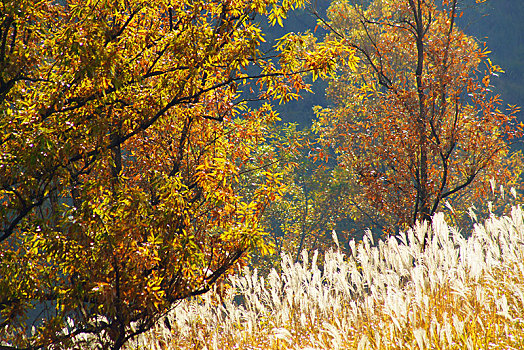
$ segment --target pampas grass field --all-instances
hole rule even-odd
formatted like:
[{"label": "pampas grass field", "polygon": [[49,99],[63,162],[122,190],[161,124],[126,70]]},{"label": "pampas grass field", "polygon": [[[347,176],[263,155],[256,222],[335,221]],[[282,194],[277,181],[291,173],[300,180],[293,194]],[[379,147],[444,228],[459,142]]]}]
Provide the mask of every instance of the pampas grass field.
[{"label": "pampas grass field", "polygon": [[[337,249],[327,252],[323,262],[317,264],[318,254],[303,252],[301,263],[294,263],[289,255],[282,255],[281,272],[273,270],[265,279],[247,267],[241,275],[231,277],[228,295],[220,301],[212,292],[200,298],[181,302],[150,332],[128,343],[129,349],[524,349],[524,211],[516,205],[507,216],[491,218],[475,225],[472,232],[461,232],[447,224],[442,213],[436,215],[431,226],[420,225],[405,233],[375,242],[368,233],[360,243],[350,242],[351,252],[347,257]],[[425,250],[421,242],[426,231],[432,240]]]}]

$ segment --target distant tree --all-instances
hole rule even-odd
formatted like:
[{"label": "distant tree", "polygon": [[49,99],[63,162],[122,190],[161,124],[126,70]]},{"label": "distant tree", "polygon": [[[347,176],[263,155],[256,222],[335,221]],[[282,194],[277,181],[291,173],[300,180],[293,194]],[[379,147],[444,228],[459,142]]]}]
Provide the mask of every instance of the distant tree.
[{"label": "distant tree", "polygon": [[413,224],[418,220],[431,220],[431,216],[448,200],[453,204],[468,203],[484,199],[490,189],[489,180],[493,178],[497,183],[514,184],[521,170],[521,155],[512,155],[509,148],[511,140],[521,135],[523,124],[515,125],[514,118],[517,108],[511,105],[507,111],[502,110],[501,101],[491,90],[490,79],[502,70],[488,59],[489,51],[473,38],[464,34],[455,24],[456,19],[462,15],[456,0],[431,1],[411,0],[379,0],[373,1],[334,1],[328,11],[328,20],[320,20],[320,25],[331,31],[326,40],[334,40],[355,49],[360,60],[358,65],[341,66],[336,76],[331,80],[328,95],[334,107],[317,110],[316,128],[325,146],[333,146],[337,153],[338,163],[357,179],[362,191],[355,199],[371,215],[377,215],[384,227],[396,227]]},{"label": "distant tree", "polygon": [[95,340],[101,348],[119,349],[134,336],[148,330],[164,312],[178,300],[205,293],[223,275],[230,272],[251,250],[268,251],[258,224],[263,209],[280,195],[282,178],[266,170],[247,188],[242,182],[249,173],[270,162],[256,152],[277,116],[268,102],[250,109],[248,99],[288,101],[307,87],[299,73],[309,71],[320,74],[344,48],[324,46],[324,53],[308,55],[305,49],[311,38],[290,34],[279,42],[274,52],[264,53],[258,49],[264,38],[254,16],[262,15],[272,24],[281,23],[287,11],[303,5],[303,1],[254,0],[235,1],[20,0],[0,3],[0,349],[30,349],[68,347],[81,340]]},{"label": "distant tree", "polygon": [[274,256],[277,264],[282,253],[286,252],[290,254],[298,261],[303,249],[325,251],[332,243],[332,231],[340,220],[346,207],[344,198],[348,198],[346,188],[335,181],[332,175],[332,170],[316,151],[315,136],[310,129],[297,130],[298,124],[286,124],[274,126],[273,141],[275,153],[274,158],[281,158],[276,171],[282,174],[282,183],[286,186],[282,197],[268,207],[263,217],[262,224],[266,226],[271,234],[272,243],[276,247]]}]

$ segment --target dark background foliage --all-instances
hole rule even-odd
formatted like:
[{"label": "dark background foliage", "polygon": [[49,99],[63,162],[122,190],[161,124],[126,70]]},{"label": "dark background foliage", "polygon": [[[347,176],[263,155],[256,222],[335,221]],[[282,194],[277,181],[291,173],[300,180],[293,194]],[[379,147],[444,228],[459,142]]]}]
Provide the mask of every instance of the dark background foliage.
[{"label": "dark background foliage", "polygon": [[[484,42],[491,51],[490,58],[494,64],[500,65],[506,72],[498,78],[494,80],[495,92],[500,93],[505,106],[509,104],[523,106],[524,100],[524,0],[488,0],[477,5],[475,0],[465,0],[460,3],[461,11],[465,12],[458,22],[461,28],[468,34],[477,37],[480,42]],[[280,106],[279,111],[283,122],[296,122],[302,127],[309,125],[314,116],[312,107],[316,105],[326,106],[330,102],[325,99],[324,91],[327,85],[323,81],[317,80],[312,87],[313,93],[302,93],[303,99]],[[326,32],[319,27],[315,32],[316,20],[313,11],[325,17],[330,1],[319,0],[312,2],[310,8],[293,12],[285,22],[283,28],[279,27],[268,28],[268,37],[273,38],[282,36],[290,31],[299,32],[309,31],[314,32],[317,37],[322,37]],[[524,113],[520,112],[518,118],[524,121]]]}]

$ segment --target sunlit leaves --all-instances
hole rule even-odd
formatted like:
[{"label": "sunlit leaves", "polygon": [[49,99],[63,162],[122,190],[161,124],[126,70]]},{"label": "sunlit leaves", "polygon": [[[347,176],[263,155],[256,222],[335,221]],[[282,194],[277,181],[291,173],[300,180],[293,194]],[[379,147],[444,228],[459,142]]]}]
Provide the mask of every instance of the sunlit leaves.
[{"label": "sunlit leaves", "polygon": [[520,174],[519,156],[509,157],[509,141],[522,133],[514,124],[515,110],[501,111],[502,100],[492,93],[491,79],[502,70],[488,59],[490,51],[456,27],[455,19],[459,15],[457,1],[430,2],[395,1],[375,1],[365,8],[346,2],[334,2],[328,11],[329,21],[319,23],[331,32],[326,41],[336,40],[353,48],[360,59],[356,67],[347,64],[338,67],[337,75],[332,78],[327,94],[335,104],[334,108],[318,109],[316,128],[325,146],[335,147],[339,163],[358,178],[362,191],[356,201],[363,206],[371,205],[381,216],[381,223],[386,226],[411,225],[417,218],[427,218],[437,210],[444,198],[456,200],[456,207],[485,198],[487,181],[493,177],[499,182],[514,183]]},{"label": "sunlit leaves", "polygon": [[[300,74],[311,71],[320,76],[333,67],[333,56],[351,58],[351,51],[340,45],[320,44],[321,49],[307,60],[313,37],[293,34],[292,45],[277,45],[269,55],[258,48],[266,40],[255,18],[266,16],[272,24],[281,24],[289,10],[304,6],[304,2],[287,0],[179,1],[72,0],[68,1],[19,1],[2,4],[2,36],[5,49],[0,50],[1,79],[0,106],[0,211],[2,220],[0,274],[0,330],[2,338],[16,346],[66,346],[72,339],[66,331],[96,336],[102,347],[120,348],[134,333],[148,329],[165,308],[180,299],[204,292],[223,275],[232,271],[250,251],[271,251],[258,221],[270,202],[278,200],[286,188],[282,173],[269,166],[276,162],[274,153],[263,151],[272,124],[280,119],[269,102],[283,103],[299,97],[300,90],[309,89]],[[22,339],[34,320],[23,321],[33,307],[44,309],[36,323],[38,336]],[[265,100],[253,108],[247,100]]]}]

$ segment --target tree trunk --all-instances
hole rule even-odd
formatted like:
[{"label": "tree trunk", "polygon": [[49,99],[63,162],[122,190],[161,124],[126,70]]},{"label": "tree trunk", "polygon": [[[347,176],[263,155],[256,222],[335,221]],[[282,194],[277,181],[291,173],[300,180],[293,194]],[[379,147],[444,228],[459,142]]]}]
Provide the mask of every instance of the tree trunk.
[{"label": "tree trunk", "polygon": [[[427,113],[425,104],[426,98],[424,90],[422,75],[424,67],[424,37],[427,29],[424,25],[421,0],[417,0],[416,6],[414,0],[410,0],[410,4],[414,15],[416,31],[415,35],[417,51],[416,82],[417,87],[418,103],[417,127],[418,131],[419,145],[418,184],[416,184],[417,192],[417,206],[413,220],[415,223],[417,219],[430,222],[431,220],[431,210],[429,201],[428,184],[428,151],[427,128]],[[427,237],[423,238],[426,244]],[[426,25],[429,27],[429,23]]]}]

